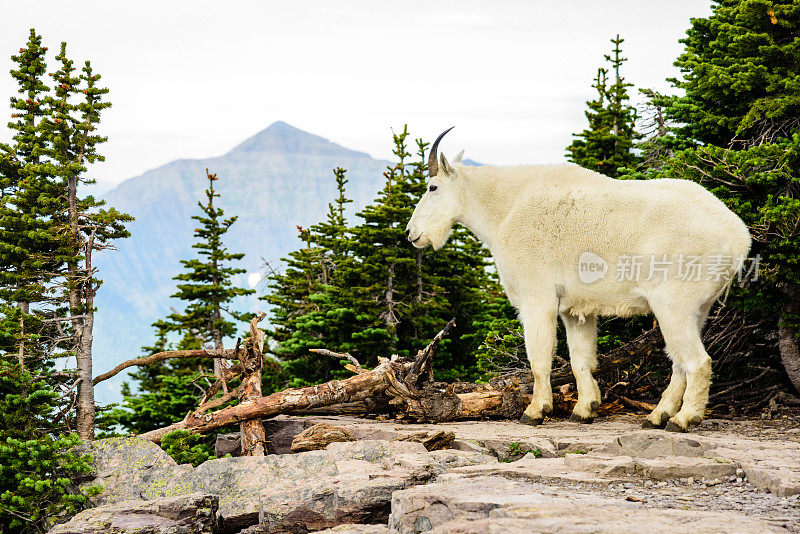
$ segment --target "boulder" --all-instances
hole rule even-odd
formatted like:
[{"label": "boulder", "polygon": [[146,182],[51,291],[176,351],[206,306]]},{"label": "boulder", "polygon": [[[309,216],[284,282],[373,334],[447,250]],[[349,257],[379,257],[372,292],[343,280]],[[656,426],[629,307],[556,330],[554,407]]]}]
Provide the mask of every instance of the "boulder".
[{"label": "boulder", "polygon": [[265,531],[296,532],[307,532],[346,523],[385,523],[388,519],[392,494],[396,491],[427,482],[450,468],[495,460],[480,453],[442,450],[429,453],[420,442],[361,441],[345,443],[331,443],[323,457],[318,451],[296,455],[312,458],[324,457],[334,462],[336,468],[317,476],[298,477],[289,484],[276,484],[262,491],[260,497],[259,527]]},{"label": "boulder", "polygon": [[726,479],[735,474],[738,467],[737,463],[719,461],[714,459],[683,457],[673,457],[654,459],[636,459],[636,474],[644,478],[659,481],[680,478],[709,479]]},{"label": "boulder", "polygon": [[568,454],[565,458],[565,465],[569,468],[594,472],[600,475],[613,477],[634,475],[649,479],[658,481],[681,478],[708,479],[725,479],[736,474],[737,463],[698,457],[672,456],[661,458],[632,458],[628,456],[603,456]]},{"label": "boulder", "polygon": [[[454,520],[475,521],[491,517],[493,511],[507,507],[545,509],[555,502],[574,507],[580,504],[596,508],[619,502],[622,506],[631,505],[623,500],[611,500],[592,493],[575,493],[569,501],[553,495],[556,491],[544,493],[545,486],[541,484],[495,476],[465,477],[455,476],[426,485],[395,492],[392,499],[389,526],[404,534],[423,532],[445,525]],[[534,532],[537,530],[520,530],[516,532]]]},{"label": "boulder", "polygon": [[81,454],[90,453],[94,456],[92,478],[105,476],[112,473],[129,473],[155,467],[160,468],[174,466],[178,464],[158,445],[148,440],[134,436],[124,436],[97,440],[80,445],[77,450]]},{"label": "boulder", "polygon": [[268,452],[270,454],[286,454],[291,453],[291,445],[295,436],[314,425],[317,421],[310,418],[304,418],[281,415],[270,419],[266,419],[262,421],[264,426]]},{"label": "boulder", "polygon": [[332,443],[326,450],[260,457],[222,458],[205,462],[194,469],[194,483],[210,492],[220,494],[219,507],[220,527],[226,531],[235,531],[257,523],[264,527],[298,532],[329,527],[348,522],[375,522],[387,519],[392,491],[428,481],[452,467],[473,465],[490,460],[484,454],[458,451],[437,451],[429,453],[420,442],[361,441]]},{"label": "boulder", "polygon": [[603,456],[572,454],[567,454],[564,458],[564,465],[572,469],[593,471],[603,476],[610,476],[615,477],[635,474],[636,465],[634,459],[629,456]]},{"label": "boulder", "polygon": [[800,470],[795,470],[780,466],[759,465],[758,463],[750,462],[744,462],[741,466],[749,482],[756,487],[782,497],[800,494]]},{"label": "boulder", "polygon": [[94,499],[95,504],[101,505],[112,504],[127,500],[150,499],[183,495],[203,490],[194,477],[192,466],[187,464],[179,465],[164,451],[156,443],[135,436],[101,439],[80,446],[81,452],[91,453],[94,457],[91,484],[99,484],[103,486],[103,492]]},{"label": "boulder", "polygon": [[542,482],[553,481],[561,483],[578,483],[605,486],[623,480],[616,476],[607,476],[581,466],[575,467],[566,464],[565,458],[557,458],[537,459],[529,454],[517,461],[508,463],[499,462],[478,464],[474,465],[454,468],[439,478],[444,479],[451,477],[475,477],[498,476],[514,480],[519,480],[531,482]]},{"label": "boulder", "polygon": [[[361,441],[330,444],[326,450],[260,457],[231,457],[208,461],[195,468],[188,464],[178,465],[155,444],[138,438],[114,438],[94,442],[92,448],[96,455],[94,483],[104,484],[104,490],[97,500],[99,505],[113,505],[124,501],[169,498],[199,491],[219,495],[218,515],[221,532],[234,532],[257,523],[263,506],[267,507],[263,515],[264,524],[306,524],[324,528],[346,522],[375,522],[387,520],[392,491],[423,483],[452,468],[470,466],[495,460],[481,453],[450,450],[428,452],[422,443],[413,442]],[[310,518],[305,509],[319,511],[317,519]],[[123,461],[126,453],[133,462]]]},{"label": "boulder", "polygon": [[215,452],[214,453],[216,457],[220,458],[229,455],[236,457],[241,455],[241,436],[239,432],[235,433],[219,434],[216,439],[214,448]]},{"label": "boulder", "polygon": [[76,515],[66,523],[55,526],[49,533],[53,534],[99,534],[108,533],[127,534],[213,534],[217,532],[216,514],[217,510],[217,495],[194,493],[192,494],[154,500],[129,500],[85,510]]},{"label": "boulder", "polygon": [[333,442],[346,442],[355,441],[355,437],[344,427],[320,423],[313,426],[305,430],[293,438],[290,448],[292,452],[299,452],[324,449]]}]

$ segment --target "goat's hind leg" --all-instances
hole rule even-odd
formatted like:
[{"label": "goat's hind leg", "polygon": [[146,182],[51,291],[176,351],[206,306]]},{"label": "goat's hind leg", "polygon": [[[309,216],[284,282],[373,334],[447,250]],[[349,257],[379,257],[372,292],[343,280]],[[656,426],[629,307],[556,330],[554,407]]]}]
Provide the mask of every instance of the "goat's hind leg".
[{"label": "goat's hind leg", "polygon": [[673,362],[673,366],[672,375],[668,386],[663,393],[659,403],[650,415],[649,414],[641,426],[644,428],[664,428],[668,420],[680,410],[683,401],[683,397],[686,387],[686,376],[681,367],[678,363]]},{"label": "goat's hind leg", "polygon": [[[664,410],[660,411],[658,407],[648,418],[651,423],[661,423],[665,415],[670,414],[665,428],[671,431],[686,431],[688,427],[701,421],[704,415],[709,393],[711,374],[711,359],[705,351],[700,333],[700,314],[707,310],[699,309],[691,310],[663,309],[661,314],[655,305],[653,308],[659,321],[669,355],[673,361],[673,381],[680,380],[672,392],[669,386],[662,399]],[[675,413],[669,414],[679,405],[680,409]],[[680,406],[677,399],[682,392]]]},{"label": "goat's hind leg", "polygon": [[599,387],[592,374],[596,370],[597,364],[596,350],[597,346],[597,321],[596,316],[587,317],[583,322],[576,317],[562,313],[561,318],[565,326],[572,370],[575,377],[578,391],[578,401],[570,417],[571,422],[591,423],[597,415],[596,411],[602,401]]}]

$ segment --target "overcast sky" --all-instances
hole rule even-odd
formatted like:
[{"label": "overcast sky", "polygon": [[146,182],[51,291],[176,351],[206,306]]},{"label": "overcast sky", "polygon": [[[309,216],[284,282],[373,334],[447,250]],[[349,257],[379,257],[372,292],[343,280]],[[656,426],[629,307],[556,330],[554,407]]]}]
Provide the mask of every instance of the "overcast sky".
[{"label": "overcast sky", "polygon": [[444,128],[456,124],[443,148],[450,156],[463,147],[468,158],[490,163],[523,163],[561,161],[572,134],[585,126],[584,101],[592,97],[591,81],[615,33],[625,38],[625,76],[638,87],[669,88],[663,79],[677,73],[673,65],[690,18],[709,15],[709,0],[414,1],[181,1],[171,0],[126,2],[38,0],[34,2],[4,2],[0,24],[0,141],[8,140],[8,99],[16,89],[7,71],[13,66],[9,57],[24,45],[30,27],[35,27],[53,53],[64,40],[75,62],[89,59],[110,90],[109,99],[114,105],[103,115],[102,130],[110,139],[102,149],[108,160],[90,170],[105,188],[174,159],[217,156],[278,119],[379,158],[391,157],[390,129],[408,123],[412,134],[431,140]]}]

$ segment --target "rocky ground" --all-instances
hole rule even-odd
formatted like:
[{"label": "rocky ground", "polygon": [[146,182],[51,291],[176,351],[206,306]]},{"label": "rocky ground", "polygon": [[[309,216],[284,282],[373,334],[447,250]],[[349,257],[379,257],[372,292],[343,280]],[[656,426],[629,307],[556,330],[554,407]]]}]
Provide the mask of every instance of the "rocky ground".
[{"label": "rocky ground", "polygon": [[[800,429],[795,421],[705,421],[696,432],[680,434],[640,429],[638,417],[615,417],[586,425],[552,420],[536,428],[509,422],[467,422],[432,425],[408,425],[347,417],[278,417],[266,423],[272,454],[262,458],[244,457],[219,458],[198,466],[178,465],[155,444],[136,438],[115,438],[94,442],[95,470],[91,482],[105,485],[96,506],[51,530],[55,533],[112,532],[163,533],[240,532],[435,533],[620,532],[800,532]],[[318,422],[345,427],[357,440],[331,444],[326,449],[292,454],[288,447],[295,435]],[[420,443],[398,440],[416,433],[430,433],[442,430],[456,434],[450,449],[429,451]],[[220,439],[220,452],[236,450],[235,438]]]}]

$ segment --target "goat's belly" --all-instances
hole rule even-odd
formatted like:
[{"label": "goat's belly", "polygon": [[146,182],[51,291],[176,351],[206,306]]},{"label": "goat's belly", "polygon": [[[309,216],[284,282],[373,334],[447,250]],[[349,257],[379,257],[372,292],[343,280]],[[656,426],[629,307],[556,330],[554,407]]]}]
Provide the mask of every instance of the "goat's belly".
[{"label": "goat's belly", "polygon": [[646,314],[651,312],[648,302],[644,296],[633,292],[622,292],[612,298],[601,295],[578,295],[562,297],[559,303],[559,313],[576,317],[599,316],[610,316],[627,317]]}]

